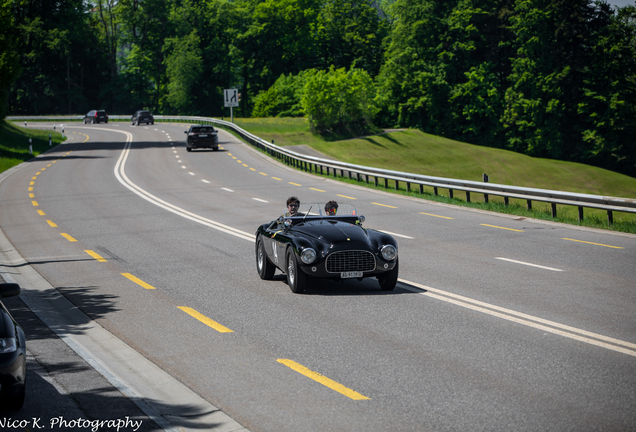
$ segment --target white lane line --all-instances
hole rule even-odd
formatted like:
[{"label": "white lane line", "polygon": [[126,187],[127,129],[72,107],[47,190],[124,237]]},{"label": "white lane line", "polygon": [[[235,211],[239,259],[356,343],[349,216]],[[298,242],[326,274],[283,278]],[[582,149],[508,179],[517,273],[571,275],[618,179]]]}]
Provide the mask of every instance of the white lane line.
[{"label": "white lane line", "polygon": [[506,261],[510,262],[524,265],[543,269],[547,270],[560,272],[564,270],[544,266],[515,260],[510,259],[501,257],[495,257],[495,259]]},{"label": "white lane line", "polygon": [[193,176],[195,175],[195,173],[191,172],[188,173]]},{"label": "white lane line", "polygon": [[127,176],[124,169],[127,158],[130,152],[133,136],[130,132],[118,131],[127,135],[127,142],[115,166],[114,171],[116,177],[120,183],[139,196],[155,205],[180,216],[206,226],[243,239],[251,242],[255,241],[254,234],[243,231],[229,226],[203,217],[169,203],[153,195],[131,182]]},{"label": "white lane line", "polygon": [[399,278],[398,281],[410,286],[401,286],[406,290],[490,315],[568,338],[593,345],[636,357],[636,344],[587,331],[537,317],[483,302]]},{"label": "white lane line", "polygon": [[223,188],[221,189],[229,192],[233,192],[235,191],[228,188]]},{"label": "white lane line", "polygon": [[[186,169],[186,166],[181,166],[182,169]],[[180,160],[179,162],[181,162]]]},{"label": "white lane line", "polygon": [[268,201],[262,199],[256,198],[251,198],[254,200],[265,203],[268,203]]},{"label": "white lane line", "polygon": [[209,183],[208,184],[211,182],[204,179],[200,180],[205,183]]},{"label": "white lane line", "polygon": [[409,239],[414,239],[414,237],[404,235],[395,233],[389,231],[383,230],[377,230],[379,231],[390,235],[399,237]]}]

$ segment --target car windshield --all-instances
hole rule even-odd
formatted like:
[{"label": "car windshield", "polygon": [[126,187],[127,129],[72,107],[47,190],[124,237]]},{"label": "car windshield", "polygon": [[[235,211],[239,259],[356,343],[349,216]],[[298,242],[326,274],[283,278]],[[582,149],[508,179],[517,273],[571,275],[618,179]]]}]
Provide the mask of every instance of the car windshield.
[{"label": "car windshield", "polygon": [[210,126],[211,127],[204,127],[192,128],[191,132],[193,133],[202,134],[207,133],[211,133],[215,132],[214,128]]},{"label": "car windshield", "polygon": [[[322,203],[315,203],[301,204],[298,210],[297,216],[306,216],[331,217],[335,217],[358,216],[358,212],[353,205],[348,203],[337,204],[335,210],[333,204]],[[285,208],[283,215],[287,217],[291,216],[288,208]]]}]

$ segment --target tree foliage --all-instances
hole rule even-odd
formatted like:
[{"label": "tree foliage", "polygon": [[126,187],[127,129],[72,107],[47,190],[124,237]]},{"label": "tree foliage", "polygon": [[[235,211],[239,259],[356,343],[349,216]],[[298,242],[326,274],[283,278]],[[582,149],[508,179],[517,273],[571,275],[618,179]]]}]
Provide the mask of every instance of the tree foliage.
[{"label": "tree foliage", "polygon": [[636,175],[636,6],[613,9],[602,0],[114,0],[0,0],[0,116],[6,110],[13,114],[83,113],[99,107],[115,113],[128,113],[144,108],[167,114],[227,115],[222,103],[223,89],[239,88],[242,96],[237,115],[308,115],[317,130],[356,129],[375,122],[383,126],[400,125],[480,145],[505,148],[535,156],[580,161]]}]

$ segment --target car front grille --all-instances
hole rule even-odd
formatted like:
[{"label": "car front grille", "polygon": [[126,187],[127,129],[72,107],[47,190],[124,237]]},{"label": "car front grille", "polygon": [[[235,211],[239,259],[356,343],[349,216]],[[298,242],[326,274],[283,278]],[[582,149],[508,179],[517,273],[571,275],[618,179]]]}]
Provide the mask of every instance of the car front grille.
[{"label": "car front grille", "polygon": [[345,271],[373,271],[375,268],[375,259],[372,253],[365,251],[355,251],[348,251],[336,252],[329,255],[326,261],[326,271],[332,273],[339,273]]}]

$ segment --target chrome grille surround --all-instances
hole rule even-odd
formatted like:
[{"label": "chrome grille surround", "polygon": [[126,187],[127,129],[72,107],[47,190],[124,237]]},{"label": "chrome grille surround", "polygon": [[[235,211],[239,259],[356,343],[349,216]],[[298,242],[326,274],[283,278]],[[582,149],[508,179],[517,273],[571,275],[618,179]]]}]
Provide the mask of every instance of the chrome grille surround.
[{"label": "chrome grille surround", "polygon": [[351,250],[349,251],[340,251],[332,253],[327,257],[326,264],[326,271],[330,273],[339,273],[345,271],[373,271],[376,267],[376,261],[374,256],[370,251],[356,250]]}]

